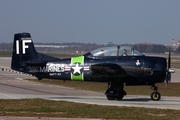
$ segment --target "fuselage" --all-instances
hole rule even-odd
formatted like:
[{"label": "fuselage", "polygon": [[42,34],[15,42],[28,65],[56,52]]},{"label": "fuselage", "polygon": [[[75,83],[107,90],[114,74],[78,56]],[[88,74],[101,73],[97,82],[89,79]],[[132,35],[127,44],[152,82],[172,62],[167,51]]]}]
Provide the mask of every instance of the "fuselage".
[{"label": "fuselage", "polygon": [[[36,76],[38,78],[43,78],[60,79],[64,80],[85,81],[92,81],[105,82],[109,80],[110,79],[120,79],[120,80],[128,85],[152,84],[162,82],[164,82],[166,74],[166,70],[167,66],[166,59],[161,57],[136,56],[109,56],[103,57],[105,56],[99,57],[80,56],[78,57],[69,58],[65,59],[61,59],[56,61],[49,61],[45,64],[47,65],[39,66],[28,66],[28,67],[27,71],[32,74]],[[104,63],[109,64],[114,64],[120,66],[125,72],[126,70],[126,74],[105,74],[108,72],[103,72],[104,69],[98,71],[103,71],[101,72],[97,72],[93,70],[93,66],[99,65]],[[109,71],[115,72],[113,70],[109,69]],[[122,80],[121,78],[123,75]]]}]

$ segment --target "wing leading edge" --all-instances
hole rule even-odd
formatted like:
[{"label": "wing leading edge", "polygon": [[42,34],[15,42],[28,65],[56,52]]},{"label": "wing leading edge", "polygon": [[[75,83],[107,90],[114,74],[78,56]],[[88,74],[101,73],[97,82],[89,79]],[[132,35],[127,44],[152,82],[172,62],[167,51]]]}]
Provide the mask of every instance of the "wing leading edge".
[{"label": "wing leading edge", "polygon": [[92,70],[92,74],[93,78],[104,78],[108,79],[106,81],[109,79],[122,79],[128,76],[130,75],[123,69],[123,68],[116,64],[108,63],[104,63],[102,64],[98,64],[90,66],[93,68],[91,68]]}]

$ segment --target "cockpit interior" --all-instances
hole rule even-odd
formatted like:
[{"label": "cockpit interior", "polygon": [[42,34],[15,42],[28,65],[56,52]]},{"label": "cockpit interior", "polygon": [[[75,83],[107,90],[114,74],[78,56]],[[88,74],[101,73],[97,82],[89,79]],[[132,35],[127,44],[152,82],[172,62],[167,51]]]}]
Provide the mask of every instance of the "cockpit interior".
[{"label": "cockpit interior", "polygon": [[107,47],[99,48],[89,52],[86,54],[84,55],[87,56],[144,56],[144,55],[136,50],[129,46],[110,46],[112,47]]}]

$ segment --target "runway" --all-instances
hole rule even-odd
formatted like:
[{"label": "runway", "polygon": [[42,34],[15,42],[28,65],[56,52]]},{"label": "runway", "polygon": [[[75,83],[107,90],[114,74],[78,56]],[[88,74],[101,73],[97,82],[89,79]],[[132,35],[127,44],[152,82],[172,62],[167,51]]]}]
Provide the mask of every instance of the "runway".
[{"label": "runway", "polygon": [[[59,100],[75,102],[81,103],[92,104],[100,105],[113,106],[118,106],[139,107],[155,108],[164,109],[175,109],[180,110],[180,105],[179,107],[180,101],[180,97],[170,97],[162,96],[161,100],[159,101],[152,101],[149,96],[139,96],[129,95],[125,96],[123,100],[121,101],[111,101],[107,100],[105,95],[104,94],[104,93],[88,91],[84,90],[79,90],[71,88],[53,85],[49,85],[35,82],[33,82],[26,80],[22,80],[25,78],[32,78],[32,76],[31,76],[4,71],[0,71],[0,99],[13,99],[34,98],[40,98],[59,101]],[[11,59],[9,58],[1,57],[0,60],[0,68],[9,68]],[[175,82],[179,82],[178,79],[180,76],[177,72],[172,77],[173,81]]]}]

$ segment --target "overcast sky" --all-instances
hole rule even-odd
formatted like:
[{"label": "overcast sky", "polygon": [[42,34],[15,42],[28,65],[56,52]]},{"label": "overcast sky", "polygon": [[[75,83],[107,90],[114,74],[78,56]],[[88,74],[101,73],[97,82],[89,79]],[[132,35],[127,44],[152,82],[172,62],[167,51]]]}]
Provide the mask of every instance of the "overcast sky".
[{"label": "overcast sky", "polygon": [[180,39],[180,0],[0,0],[0,42],[12,42],[13,40],[14,33],[25,32],[31,33],[32,38],[34,42],[53,42],[57,43],[70,42],[93,43],[103,43],[112,42],[118,44],[123,44],[127,43],[130,44],[144,42],[160,44],[171,44],[171,39]]}]

